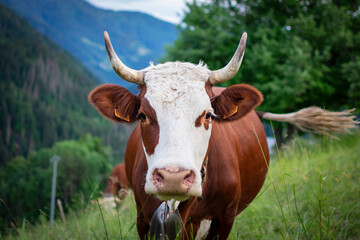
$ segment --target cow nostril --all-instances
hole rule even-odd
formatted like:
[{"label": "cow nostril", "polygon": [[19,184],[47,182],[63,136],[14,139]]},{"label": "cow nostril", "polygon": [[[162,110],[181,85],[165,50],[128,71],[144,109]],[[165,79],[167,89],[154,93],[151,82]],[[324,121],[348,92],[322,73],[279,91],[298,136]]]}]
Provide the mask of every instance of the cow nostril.
[{"label": "cow nostril", "polygon": [[186,186],[190,186],[189,187],[194,183],[195,179],[195,173],[192,171],[190,171],[185,177],[182,182],[184,182],[182,183]]},{"label": "cow nostril", "polygon": [[156,169],[153,173],[153,178],[156,185],[161,184],[163,184],[165,180],[164,181],[164,176]]}]

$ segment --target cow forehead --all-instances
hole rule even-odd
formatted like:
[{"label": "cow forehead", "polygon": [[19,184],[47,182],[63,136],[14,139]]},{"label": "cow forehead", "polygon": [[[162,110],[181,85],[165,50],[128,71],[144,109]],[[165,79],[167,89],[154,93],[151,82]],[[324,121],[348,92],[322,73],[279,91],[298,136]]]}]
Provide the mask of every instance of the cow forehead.
[{"label": "cow forehead", "polygon": [[164,112],[178,111],[180,108],[182,114],[188,115],[192,113],[196,115],[205,110],[204,108],[209,108],[211,107],[209,99],[205,89],[205,84],[209,77],[210,72],[205,65],[201,63],[197,65],[181,62],[168,62],[168,63],[151,66],[144,70],[145,74],[144,82],[145,82],[147,91],[145,96],[150,102],[155,109],[157,113]]}]

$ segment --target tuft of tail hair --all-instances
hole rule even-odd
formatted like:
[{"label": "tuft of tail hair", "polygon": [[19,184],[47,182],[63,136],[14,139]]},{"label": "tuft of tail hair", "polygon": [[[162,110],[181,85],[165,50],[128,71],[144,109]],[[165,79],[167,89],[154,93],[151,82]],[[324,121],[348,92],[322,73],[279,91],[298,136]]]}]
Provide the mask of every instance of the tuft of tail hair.
[{"label": "tuft of tail hair", "polygon": [[330,133],[351,133],[350,129],[356,128],[360,122],[356,120],[356,116],[352,115],[355,109],[353,109],[337,112],[328,111],[328,110],[317,107],[309,107],[300,110],[296,112],[284,114],[278,114],[256,111],[257,115],[261,118],[270,120],[274,121],[285,122],[291,123],[300,129],[304,131],[319,134],[324,134],[331,137],[338,138]]}]

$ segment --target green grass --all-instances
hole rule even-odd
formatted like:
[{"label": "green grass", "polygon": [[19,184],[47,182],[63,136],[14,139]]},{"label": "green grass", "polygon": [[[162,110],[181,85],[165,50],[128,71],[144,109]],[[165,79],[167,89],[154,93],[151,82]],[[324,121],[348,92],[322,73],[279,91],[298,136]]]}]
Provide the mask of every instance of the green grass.
[{"label": "green grass", "polygon": [[[51,230],[49,227],[49,217],[45,214],[41,216],[40,221],[35,225],[24,222],[21,228],[17,229],[18,234],[12,234],[5,239],[34,239],[38,240],[59,239],[102,239],[137,239],[138,237],[136,226],[136,210],[134,198],[132,194],[129,194],[121,204],[118,210],[114,208],[101,206],[102,211],[100,212],[98,205],[94,203],[81,210],[76,211],[72,211],[66,215],[66,224],[62,222],[61,218],[57,214],[57,219],[55,219],[54,226]],[[102,219],[102,214],[106,225],[106,232],[104,227],[104,223]]]},{"label": "green grass", "polygon": [[[257,198],[236,219],[229,239],[360,239],[360,133],[342,137],[338,140],[317,138],[309,140],[297,139],[280,152],[280,157],[272,156],[269,172],[265,183]],[[39,222],[34,226],[24,222],[17,234],[10,235],[7,239],[137,239],[136,224],[136,209],[133,195],[129,195],[123,202],[118,210],[101,208],[106,226],[106,232],[99,207],[95,203],[83,210],[71,212],[67,215],[67,224],[62,223],[59,217],[55,222],[53,229],[48,228],[48,217],[44,215]]]},{"label": "green grass", "polygon": [[360,133],[349,136],[343,137],[339,140],[326,139],[324,143],[323,139],[312,140],[312,144],[301,139],[297,139],[280,152],[280,157],[272,157],[268,175],[262,191],[246,210],[237,217],[229,239],[360,239]]}]

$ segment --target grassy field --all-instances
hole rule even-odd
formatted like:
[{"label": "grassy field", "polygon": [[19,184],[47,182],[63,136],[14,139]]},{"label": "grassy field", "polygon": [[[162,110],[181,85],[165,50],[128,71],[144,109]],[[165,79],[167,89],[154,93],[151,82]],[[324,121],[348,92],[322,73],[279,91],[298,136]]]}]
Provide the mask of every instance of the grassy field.
[{"label": "grassy field", "polygon": [[[281,151],[279,157],[272,157],[268,176],[264,186],[258,196],[246,210],[237,217],[230,235],[229,239],[360,239],[360,131],[359,133],[343,137],[337,140],[319,138],[310,140],[297,139]],[[137,239],[136,224],[136,213],[134,197],[130,194],[122,203],[118,210],[100,208],[95,204],[83,210],[71,212],[66,216],[66,224],[58,217],[53,228],[49,230],[48,223],[48,217],[44,215],[36,225],[32,225],[24,221],[22,227],[17,229],[18,233],[8,236],[7,239]]]},{"label": "grassy field", "polygon": [[360,239],[360,133],[350,136],[343,137],[339,140],[319,139],[311,142],[297,139],[280,152],[280,157],[271,158],[270,170],[262,191],[249,207],[237,217],[229,239]]}]

